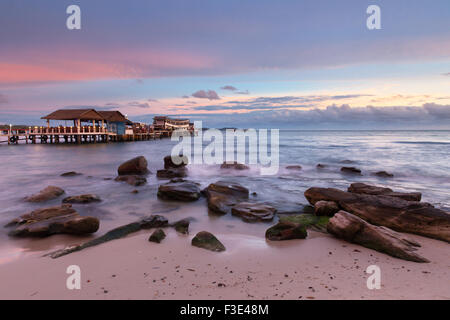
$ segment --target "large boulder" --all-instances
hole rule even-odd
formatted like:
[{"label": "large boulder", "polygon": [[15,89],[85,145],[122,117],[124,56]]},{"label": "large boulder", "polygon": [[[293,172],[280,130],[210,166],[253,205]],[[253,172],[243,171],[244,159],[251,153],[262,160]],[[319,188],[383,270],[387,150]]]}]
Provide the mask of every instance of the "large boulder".
[{"label": "large boulder", "polygon": [[264,221],[262,222],[272,221],[276,212],[277,212],[275,208],[263,203],[241,202],[232,207],[231,211],[232,215],[240,217],[243,221],[247,222],[251,222]]},{"label": "large boulder", "polygon": [[[188,159],[186,156],[182,155],[179,156],[175,158],[170,155],[165,157],[164,158],[164,168],[167,169],[173,169],[184,168],[188,163]],[[177,163],[177,164],[175,163],[176,161]]]},{"label": "large boulder", "polygon": [[205,195],[207,199],[209,211],[218,214],[226,214],[231,212],[231,208],[236,204],[249,198],[249,190],[246,188],[236,183],[224,181],[220,181],[211,184],[202,191]]},{"label": "large boulder", "polygon": [[65,193],[66,192],[62,189],[58,187],[54,186],[49,186],[44,189],[39,192],[39,193],[29,196],[25,198],[25,201],[30,202],[43,202],[55,199]]},{"label": "large boulder", "polygon": [[280,221],[275,225],[271,227],[266,231],[265,235],[266,239],[273,241],[278,241],[296,239],[305,239],[307,236],[307,232],[306,227],[301,224],[287,221]]},{"label": "large boulder", "polygon": [[199,188],[198,184],[190,181],[184,181],[179,182],[170,182],[159,186],[157,196],[164,200],[185,201],[183,202],[195,201],[199,199],[201,194],[201,190]]},{"label": "large boulder", "polygon": [[100,202],[101,200],[102,199],[98,196],[93,194],[82,194],[84,195],[66,197],[61,201],[64,203],[81,204],[85,204],[95,202]]},{"label": "large boulder", "polygon": [[396,192],[389,188],[380,187],[376,186],[369,185],[362,183],[352,183],[348,189],[348,192],[363,194],[378,195],[383,195],[395,197],[410,201],[421,201],[421,193],[417,192],[406,193]]},{"label": "large boulder", "polygon": [[332,201],[319,201],[315,203],[314,207],[314,211],[315,215],[320,216],[327,216],[332,217],[334,214],[340,210],[339,207],[336,202]]},{"label": "large boulder", "polygon": [[212,234],[206,231],[202,231],[198,233],[197,233],[195,237],[192,240],[191,244],[194,246],[212,251],[218,252],[225,251],[226,249],[224,245]]},{"label": "large boulder", "polygon": [[80,235],[93,233],[97,231],[99,227],[99,220],[94,217],[87,217],[81,216],[72,208],[70,204],[63,204],[65,205],[53,207],[35,210],[16,219],[15,219],[6,225],[8,227],[16,227],[8,233],[10,236],[25,237],[44,237],[56,234],[69,234]]},{"label": "large boulder", "polygon": [[118,175],[143,175],[148,173],[147,162],[146,158],[144,156],[140,156],[135,158],[134,158],[127,161],[121,164],[118,169]]},{"label": "large boulder", "polygon": [[224,162],[221,166],[220,168],[222,169],[226,169],[243,170],[247,170],[250,168],[246,165],[235,161],[233,162]]},{"label": "large boulder", "polygon": [[133,186],[139,186],[143,185],[147,183],[147,179],[145,177],[138,175],[120,175],[122,176],[117,176],[115,179],[115,181],[121,182],[125,182]]},{"label": "large boulder", "polygon": [[310,203],[314,205],[317,202],[323,200],[336,202],[340,208],[359,217],[372,224],[387,227],[399,232],[407,232],[450,242],[450,214],[442,210],[437,209],[428,203],[423,203],[416,201],[409,201],[396,197],[381,195],[373,195],[353,193],[347,192],[332,188],[311,188],[305,191],[305,196]]},{"label": "large boulder", "polygon": [[365,247],[373,249],[380,252],[386,253],[394,257],[410,261],[419,262],[430,262],[415,252],[420,245],[416,242],[408,238],[403,235],[385,227],[375,226],[367,222],[356,216],[344,211],[339,211],[334,217],[330,219],[327,228],[328,232],[339,238],[343,239],[350,242],[359,244]]}]

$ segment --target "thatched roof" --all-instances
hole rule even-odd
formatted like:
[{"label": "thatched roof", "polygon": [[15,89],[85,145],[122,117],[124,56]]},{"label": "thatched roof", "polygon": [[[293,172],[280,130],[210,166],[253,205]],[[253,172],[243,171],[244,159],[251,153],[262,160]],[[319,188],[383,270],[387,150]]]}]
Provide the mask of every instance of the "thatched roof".
[{"label": "thatched roof", "polygon": [[100,120],[105,120],[103,116],[93,109],[60,109],[40,119],[57,120],[79,120],[86,121],[97,120],[102,121]]}]

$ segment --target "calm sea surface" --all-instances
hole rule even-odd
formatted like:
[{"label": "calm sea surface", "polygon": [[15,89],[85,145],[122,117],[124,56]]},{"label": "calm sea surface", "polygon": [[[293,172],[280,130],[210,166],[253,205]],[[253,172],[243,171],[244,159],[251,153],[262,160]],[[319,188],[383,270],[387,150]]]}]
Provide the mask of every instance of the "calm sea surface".
[{"label": "calm sea surface", "polygon": [[[163,157],[169,154],[176,142],[164,139],[152,141],[73,146],[69,145],[26,145],[12,146],[0,145],[1,172],[0,205],[0,225],[22,214],[37,208],[60,204],[61,198],[44,204],[31,204],[23,201],[24,197],[35,193],[49,185],[60,186],[69,195],[92,193],[99,195],[104,200],[97,204],[74,206],[80,214],[96,216],[102,221],[99,233],[149,214],[162,214],[173,220],[193,216],[192,230],[206,229],[213,232],[261,236],[262,241],[267,224],[247,224],[234,217],[216,217],[208,215],[204,199],[189,204],[159,201],[156,196],[158,185],[165,181],[156,179],[154,172],[163,167]],[[258,168],[254,166],[248,171],[232,172],[220,170],[218,165],[189,165],[189,179],[199,182],[204,188],[210,183],[224,178],[238,182],[257,193],[255,199],[294,207],[307,203],[302,193],[311,186],[346,188],[353,182],[363,182],[386,186],[398,191],[418,191],[423,193],[423,200],[450,211],[450,131],[287,131],[280,131],[280,168],[278,174],[273,176],[260,176]],[[0,227],[0,264],[31,253],[56,248],[85,240],[68,236],[54,236],[44,240],[32,239],[10,239],[6,234],[7,230]],[[148,184],[139,188],[139,194],[130,194],[135,187],[104,178],[115,178],[117,168],[120,163],[138,155],[144,155],[149,163],[149,169],[154,173],[148,176]],[[342,175],[339,170],[343,166],[354,166],[363,170],[363,176]],[[385,169],[396,176],[392,179],[378,178],[370,173]],[[77,171],[84,175],[63,178],[60,174],[69,171]],[[304,168],[300,172],[286,170],[285,166],[299,164]],[[318,171],[315,167],[317,163],[328,164],[326,169]]]}]

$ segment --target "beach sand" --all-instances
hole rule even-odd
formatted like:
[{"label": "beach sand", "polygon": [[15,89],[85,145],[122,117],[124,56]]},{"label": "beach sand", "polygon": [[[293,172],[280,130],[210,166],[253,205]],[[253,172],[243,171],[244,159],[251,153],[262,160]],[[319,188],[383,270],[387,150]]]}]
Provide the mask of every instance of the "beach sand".
[{"label": "beach sand", "polygon": [[[194,247],[189,243],[197,231],[194,227],[190,235],[181,235],[166,227],[167,238],[160,244],[147,242],[151,231],[142,231],[126,238],[113,241],[56,259],[42,256],[41,252],[0,265],[0,299],[235,299],[239,300],[256,299],[450,299],[450,252],[448,243],[416,236],[410,236],[422,244],[419,252],[432,262],[423,264],[400,260],[381,253],[342,241],[322,233],[310,232],[308,239],[277,242],[267,242],[262,234],[258,236],[215,232],[211,230],[227,248],[226,252],[217,253]],[[70,290],[66,288],[66,281],[69,276],[65,271],[69,265],[78,265],[81,269],[81,290]],[[368,290],[366,283],[369,275],[364,272],[369,265],[378,265],[381,269],[381,290]]]}]

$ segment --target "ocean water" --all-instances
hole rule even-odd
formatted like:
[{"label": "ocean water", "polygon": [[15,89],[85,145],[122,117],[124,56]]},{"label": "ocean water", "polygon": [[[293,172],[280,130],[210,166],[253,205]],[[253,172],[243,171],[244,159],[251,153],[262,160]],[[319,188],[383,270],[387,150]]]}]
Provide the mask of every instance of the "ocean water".
[{"label": "ocean water", "polygon": [[[158,200],[156,195],[159,184],[166,182],[155,177],[156,170],[163,168],[163,157],[169,154],[176,143],[168,139],[150,141],[88,145],[22,145],[12,146],[0,145],[0,158],[2,166],[0,181],[0,226],[20,215],[38,208],[60,204],[62,197],[44,204],[33,204],[23,201],[24,197],[35,193],[49,185],[59,186],[65,190],[67,196],[89,193],[97,194],[104,200],[100,203],[74,206],[80,214],[99,217],[101,224],[98,234],[150,214],[163,214],[172,221],[187,217],[195,218],[190,228],[194,231],[206,230],[216,233],[260,237],[264,246],[264,232],[270,224],[248,224],[235,217],[227,216],[220,217],[208,214],[205,199],[192,203],[179,203]],[[260,176],[258,165],[253,165],[249,171],[237,171],[221,170],[219,165],[189,165],[189,179],[200,183],[202,188],[213,182],[223,179],[235,181],[249,188],[254,200],[272,203],[286,210],[296,210],[307,204],[303,194],[306,189],[314,186],[346,189],[351,182],[362,182],[384,186],[400,191],[418,191],[423,193],[423,200],[450,212],[450,131],[304,131],[286,130],[280,132],[279,160],[280,166],[278,173],[272,176]],[[0,263],[5,263],[29,254],[58,248],[83,241],[90,237],[54,236],[44,239],[12,239],[7,236],[7,229],[0,227]],[[119,164],[138,155],[144,155],[149,163],[150,174],[147,185],[137,188],[140,192],[136,195],[130,192],[136,188],[123,183],[104,179],[115,178]],[[362,169],[363,175],[359,176],[340,174],[341,166],[354,166]],[[378,178],[371,173],[384,169],[394,174],[394,178]],[[83,174],[75,177],[61,177],[60,173],[75,170]],[[286,165],[302,165],[302,171],[286,170]],[[326,169],[316,170],[317,163],[327,164]]]}]

